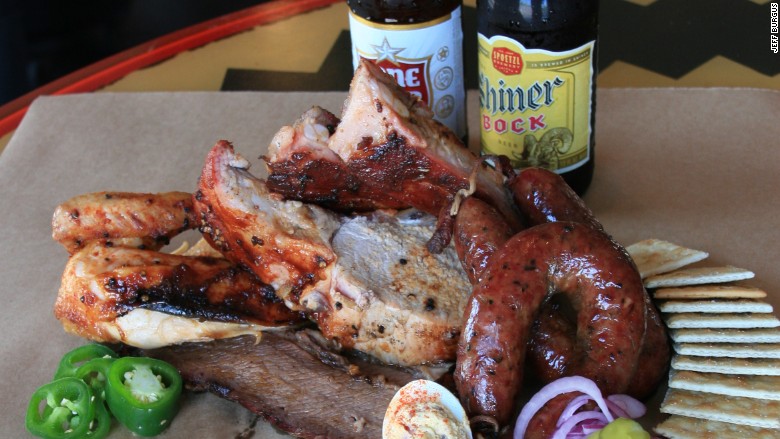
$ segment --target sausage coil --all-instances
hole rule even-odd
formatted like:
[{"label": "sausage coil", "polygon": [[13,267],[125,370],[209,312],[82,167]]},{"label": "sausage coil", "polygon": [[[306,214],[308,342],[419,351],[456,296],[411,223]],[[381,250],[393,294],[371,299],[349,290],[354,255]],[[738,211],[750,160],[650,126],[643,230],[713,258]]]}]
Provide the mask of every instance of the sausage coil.
[{"label": "sausage coil", "polygon": [[[528,168],[515,175],[508,184],[515,202],[529,224],[534,225],[547,222],[566,221],[582,223],[596,230],[604,231],[603,226],[584,202],[565,182],[559,175],[541,168]],[[571,354],[572,326],[571,319],[564,319],[566,309],[565,305],[553,301],[546,305],[543,311],[543,317],[537,320],[531,347],[533,354],[533,369],[537,375],[546,381],[551,381],[567,375],[564,365],[568,363],[567,359]],[[638,398],[645,398],[651,394],[666,374],[671,353],[666,331],[658,311],[647,294],[644,295],[647,309],[645,338],[641,356],[634,379],[627,393]]]},{"label": "sausage coil", "polygon": [[[633,262],[623,247],[606,234],[602,226],[582,200],[558,175],[545,170],[532,168],[522,171],[509,181],[508,186],[526,221],[531,227],[510,238],[512,232],[491,207],[478,200],[467,199],[461,206],[453,228],[455,246],[475,288],[467,306],[454,377],[462,401],[472,416],[491,417],[504,427],[514,415],[526,360],[543,382],[569,375],[581,375],[594,380],[605,393],[627,393],[641,398],[651,393],[665,373],[669,356],[669,345],[663,324],[644,287]],[[561,407],[547,407],[531,421],[541,438],[553,430]],[[561,397],[558,405],[571,398]]]}]

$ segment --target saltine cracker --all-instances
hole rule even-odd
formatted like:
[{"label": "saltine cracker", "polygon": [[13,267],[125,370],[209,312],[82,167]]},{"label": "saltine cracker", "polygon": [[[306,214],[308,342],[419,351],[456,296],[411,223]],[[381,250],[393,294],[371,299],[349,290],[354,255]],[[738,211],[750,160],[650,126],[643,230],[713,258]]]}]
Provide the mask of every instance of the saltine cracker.
[{"label": "saltine cracker", "polygon": [[656,239],[647,239],[628,246],[626,249],[634,261],[640,274],[643,279],[650,276],[675,270],[687,265],[703,260],[709,256],[707,252],[683,247],[673,243]]},{"label": "saltine cracker", "polygon": [[748,426],[737,424],[708,420],[675,415],[672,415],[654,428],[654,431],[659,434],[671,439],[712,439],[733,438],[770,439],[780,439],[780,430]]},{"label": "saltine cracker", "polygon": [[739,375],[672,370],[670,374],[669,387],[679,389],[704,392],[722,395],[744,397],[780,401],[780,376]]},{"label": "saltine cracker", "polygon": [[722,343],[674,343],[674,349],[678,354],[696,356],[743,358],[775,358],[780,359],[780,344],[744,344]]},{"label": "saltine cracker", "polygon": [[780,376],[780,360],[776,359],[752,358],[701,357],[697,357],[684,355],[675,355],[672,359],[671,364],[672,368],[679,370],[687,370],[699,372],[746,375]]},{"label": "saltine cracker", "polygon": [[753,426],[767,428],[780,428],[780,401],[772,401],[741,397],[713,398],[711,394],[700,392],[676,389],[669,389],[661,405],[660,411],[664,413]]},{"label": "saltine cracker", "polygon": [[686,299],[762,299],[767,297],[767,293],[759,288],[736,285],[702,285],[696,286],[669,288],[659,288],[652,293],[655,299],[677,299],[681,300]]},{"label": "saltine cracker", "polygon": [[664,319],[667,325],[670,329],[691,328],[769,328],[780,327],[780,321],[777,317],[770,313],[676,313],[674,314],[665,314]]},{"label": "saltine cracker", "polygon": [[670,330],[670,336],[675,342],[682,343],[780,343],[780,328],[725,329],[699,328],[693,328],[691,329],[674,329]]},{"label": "saltine cracker", "polygon": [[663,313],[684,313],[688,312],[711,313],[744,312],[763,313],[771,313],[773,309],[772,305],[762,301],[746,299],[730,300],[716,300],[677,300],[659,301],[658,306],[659,310]]},{"label": "saltine cracker", "polygon": [[710,267],[693,267],[681,269],[674,271],[651,276],[644,280],[646,288],[672,287],[719,283],[732,282],[750,279],[755,276],[754,272],[729,265],[730,266]]}]

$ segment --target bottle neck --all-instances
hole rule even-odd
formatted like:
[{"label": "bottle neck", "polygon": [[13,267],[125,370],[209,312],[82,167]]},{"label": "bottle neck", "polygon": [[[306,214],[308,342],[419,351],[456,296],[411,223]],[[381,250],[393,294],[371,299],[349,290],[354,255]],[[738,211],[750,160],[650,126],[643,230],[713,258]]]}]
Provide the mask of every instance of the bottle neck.
[{"label": "bottle neck", "polygon": [[477,11],[480,23],[484,25],[489,23],[494,27],[504,28],[504,32],[522,32],[520,33],[558,31],[580,26],[587,27],[595,27],[598,18],[599,0],[515,0],[511,1],[477,0]]},{"label": "bottle neck", "polygon": [[386,24],[408,24],[421,23],[437,19],[450,13],[462,4],[462,0],[418,0],[414,1],[406,0],[377,0],[373,1],[361,0],[348,0],[347,3],[352,13],[364,19],[375,23]]}]

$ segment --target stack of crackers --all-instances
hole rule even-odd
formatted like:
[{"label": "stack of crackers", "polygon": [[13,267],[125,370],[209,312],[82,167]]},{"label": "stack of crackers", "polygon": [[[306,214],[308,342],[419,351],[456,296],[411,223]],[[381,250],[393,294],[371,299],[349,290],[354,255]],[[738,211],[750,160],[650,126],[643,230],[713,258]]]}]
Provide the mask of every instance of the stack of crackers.
[{"label": "stack of crackers", "polygon": [[731,266],[710,267],[702,266],[687,267],[708,258],[707,252],[686,248],[661,240],[647,240],[627,247],[669,330],[674,348],[669,381],[669,389],[661,406],[661,412],[672,415],[654,429],[657,433],[670,438],[780,438],[780,320],[774,315],[771,304],[765,302],[766,292],[740,283],[755,276],[751,271]]}]

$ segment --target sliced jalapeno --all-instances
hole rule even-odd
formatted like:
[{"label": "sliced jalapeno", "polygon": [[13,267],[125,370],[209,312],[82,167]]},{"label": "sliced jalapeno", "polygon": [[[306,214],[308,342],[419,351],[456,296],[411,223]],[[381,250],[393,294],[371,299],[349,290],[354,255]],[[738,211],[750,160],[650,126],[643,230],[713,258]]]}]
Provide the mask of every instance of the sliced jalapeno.
[{"label": "sliced jalapeno", "polygon": [[79,367],[75,372],[74,377],[83,380],[91,389],[94,395],[104,401],[106,398],[105,389],[107,385],[109,369],[116,358],[101,357],[90,360]]},{"label": "sliced jalapeno", "polygon": [[27,430],[32,434],[44,438],[61,439],[86,437],[90,431],[92,422],[95,416],[95,405],[90,387],[81,380],[73,377],[66,377],[51,382],[38,388],[33,394],[29,404],[25,421]]},{"label": "sliced jalapeno", "polygon": [[74,349],[63,356],[60,362],[57,370],[54,376],[54,379],[66,377],[71,377],[75,376],[76,370],[85,363],[91,360],[99,358],[117,358],[118,356],[114,351],[107,347],[93,342],[92,344],[84,345]]},{"label": "sliced jalapeno", "polygon": [[113,415],[130,430],[139,436],[154,436],[168,427],[178,410],[178,402],[182,389],[182,379],[176,368],[166,362],[146,357],[123,357],[113,362],[108,373],[108,384],[106,388],[106,400]]}]

